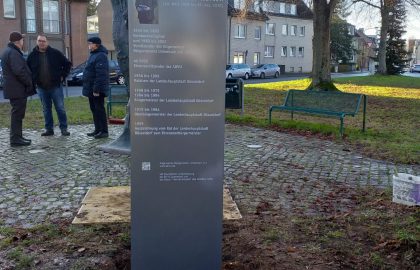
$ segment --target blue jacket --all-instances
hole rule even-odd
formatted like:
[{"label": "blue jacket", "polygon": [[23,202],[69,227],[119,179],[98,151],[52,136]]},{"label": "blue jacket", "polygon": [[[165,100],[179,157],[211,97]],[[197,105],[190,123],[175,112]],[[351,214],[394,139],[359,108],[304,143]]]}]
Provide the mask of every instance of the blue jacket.
[{"label": "blue jacket", "polygon": [[99,93],[103,96],[107,96],[109,91],[109,67],[107,55],[108,53],[107,49],[101,45],[97,49],[91,52],[86,64],[85,68],[83,72],[83,87],[82,94],[87,97],[93,97],[93,93]]}]

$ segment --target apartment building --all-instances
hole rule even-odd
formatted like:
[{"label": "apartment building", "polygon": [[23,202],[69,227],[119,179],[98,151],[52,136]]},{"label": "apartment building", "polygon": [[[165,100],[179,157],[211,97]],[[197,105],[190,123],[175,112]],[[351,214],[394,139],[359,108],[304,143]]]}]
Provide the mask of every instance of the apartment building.
[{"label": "apartment building", "polygon": [[356,29],[354,38],[355,42],[355,47],[354,47],[356,54],[355,61],[356,65],[356,69],[362,71],[368,71],[374,74],[375,70],[375,65],[377,65],[377,51],[378,47],[376,43],[376,39],[374,37],[370,37],[365,34],[363,28],[361,28],[357,30]]},{"label": "apartment building", "polygon": [[284,1],[255,1],[251,4],[246,4],[250,1],[242,0],[229,0],[228,13],[228,63],[246,63],[252,65],[266,63],[272,63],[284,66],[286,72],[311,72],[313,55],[312,50],[313,24],[313,12],[300,0]]},{"label": "apartment building", "polygon": [[87,6],[88,0],[0,0],[0,37],[3,39],[0,42],[0,52],[7,46],[10,31],[18,31],[26,35],[24,46],[26,52],[31,51],[36,44],[37,34],[42,32],[46,34],[49,40],[50,45],[60,50],[72,61],[73,65],[77,65],[85,61],[88,55],[86,22],[87,16]]},{"label": "apartment building", "polygon": [[410,61],[410,66],[414,65],[415,64],[420,64],[420,39],[409,39],[408,42],[408,49]]}]

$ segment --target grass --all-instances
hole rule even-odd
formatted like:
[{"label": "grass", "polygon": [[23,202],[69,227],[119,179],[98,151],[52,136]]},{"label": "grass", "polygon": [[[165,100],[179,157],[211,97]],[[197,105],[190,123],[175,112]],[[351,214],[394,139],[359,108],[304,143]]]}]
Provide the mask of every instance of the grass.
[{"label": "grass", "polygon": [[[375,157],[402,163],[420,163],[420,116],[420,78],[416,78],[400,76],[371,76],[344,78],[335,79],[335,85],[343,92],[359,93],[368,94],[367,121],[367,133],[361,133],[362,116],[360,112],[356,117],[346,117],[345,122],[345,141],[359,148],[367,154]],[[273,112],[273,126],[268,126],[268,106],[282,104],[287,90],[292,89],[305,89],[310,83],[310,78],[291,81],[245,85],[244,115],[241,117],[239,110],[226,110],[226,118],[228,122],[286,131],[290,130],[307,134],[308,132],[328,136],[334,139],[339,139],[339,120],[335,118],[330,118],[301,114],[295,114],[295,120],[291,122],[289,113]],[[65,100],[69,125],[86,124],[92,124],[92,118],[87,98],[81,97],[72,97]],[[24,122],[24,128],[43,129],[43,117],[41,105],[39,100],[30,100]],[[112,108],[114,118],[123,118],[125,114],[125,105],[114,104]],[[10,109],[9,103],[0,104],[0,115],[8,116]],[[0,117],[0,127],[9,127],[9,117]]]},{"label": "grass", "polygon": [[[69,126],[70,125],[91,124],[93,121],[91,112],[89,106],[88,99],[84,97],[71,97],[65,99],[65,106],[67,114]],[[23,122],[24,128],[31,129],[43,129],[44,125],[44,121],[41,102],[37,98],[32,100],[28,100],[27,109],[24,121]],[[10,122],[10,105],[7,103],[0,103],[0,115],[8,117],[0,117],[0,127],[9,127],[10,125],[9,120]],[[123,105],[117,104],[112,106],[113,117],[119,118],[123,118],[125,114],[125,106]],[[57,123],[57,116],[53,108],[53,115],[55,123]]]},{"label": "grass", "polygon": [[[354,117],[346,117],[345,122],[345,137],[346,141],[358,147],[370,155],[403,163],[420,163],[420,153],[420,117],[420,78],[397,76],[374,76],[339,78],[334,81],[337,88],[344,92],[368,94],[367,117],[367,133],[361,133],[362,113]],[[226,118],[229,122],[241,124],[248,124],[260,127],[267,128],[268,108],[272,105],[282,104],[287,90],[292,89],[304,90],[310,83],[310,79],[302,79],[293,81],[246,85],[244,105],[245,114],[241,117],[238,110],[227,110]],[[273,115],[273,124],[270,128],[286,130],[294,130],[322,134],[338,139],[339,120],[335,118],[320,117],[304,114],[295,115],[295,121],[290,120],[290,113],[276,112]]]}]

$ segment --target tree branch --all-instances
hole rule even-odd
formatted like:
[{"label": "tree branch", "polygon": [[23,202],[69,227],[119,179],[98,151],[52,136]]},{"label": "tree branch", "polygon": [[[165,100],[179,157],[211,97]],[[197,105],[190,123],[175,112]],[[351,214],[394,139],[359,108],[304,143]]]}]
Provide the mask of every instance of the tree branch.
[{"label": "tree branch", "polygon": [[352,1],[355,5],[355,3],[364,3],[372,7],[379,9],[381,9],[381,7],[370,2],[371,1],[363,0],[354,0]]}]

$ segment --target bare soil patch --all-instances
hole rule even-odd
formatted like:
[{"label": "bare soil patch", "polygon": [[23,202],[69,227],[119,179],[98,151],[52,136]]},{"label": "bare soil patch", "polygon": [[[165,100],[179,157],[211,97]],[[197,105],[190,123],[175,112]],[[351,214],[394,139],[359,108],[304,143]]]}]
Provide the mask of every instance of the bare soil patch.
[{"label": "bare soil patch", "polygon": [[[262,202],[251,212],[247,206],[242,220],[224,222],[223,245],[223,269],[420,269],[420,207],[410,207],[392,203],[390,192],[371,188],[353,188],[338,186],[329,193],[319,198],[304,211],[296,209],[286,211],[273,210],[269,202]],[[39,226],[31,229],[23,229],[0,226],[0,269],[99,269],[103,270],[114,269],[130,269],[130,229],[128,224],[84,226],[75,226],[66,221],[58,220],[51,224]]]}]

